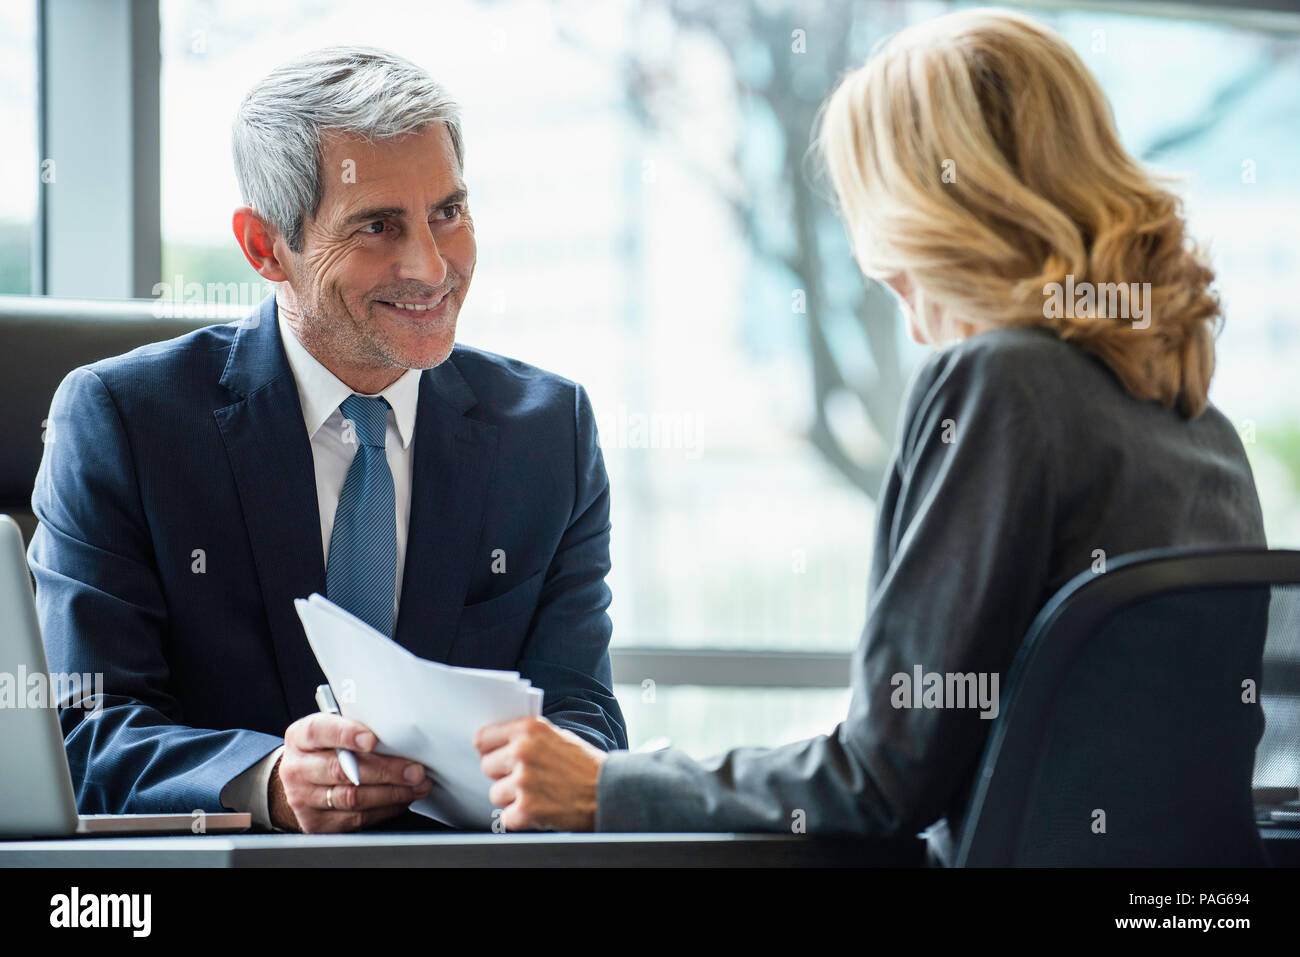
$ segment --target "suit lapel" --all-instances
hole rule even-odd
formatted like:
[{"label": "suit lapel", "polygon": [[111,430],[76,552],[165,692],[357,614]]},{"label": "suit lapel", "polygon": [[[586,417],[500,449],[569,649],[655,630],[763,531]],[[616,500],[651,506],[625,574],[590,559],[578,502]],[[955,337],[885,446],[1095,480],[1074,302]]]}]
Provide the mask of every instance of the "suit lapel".
[{"label": "suit lapel", "polygon": [[497,427],[464,416],[477,400],[450,358],[438,366],[424,372],[421,378],[415,429],[412,487],[402,591],[394,639],[420,657],[445,662],[449,653],[469,585],[473,559],[481,533],[488,486],[497,451]]},{"label": "suit lapel", "polygon": [[322,553],[313,457],[306,431],[296,385],[279,336],[274,296],[263,302],[258,312],[240,325],[220,383],[241,396],[239,400],[214,412],[234,475],[261,588],[284,695],[293,719],[314,711],[314,690],[325,679],[311,650],[292,600],[325,590],[326,580]]}]

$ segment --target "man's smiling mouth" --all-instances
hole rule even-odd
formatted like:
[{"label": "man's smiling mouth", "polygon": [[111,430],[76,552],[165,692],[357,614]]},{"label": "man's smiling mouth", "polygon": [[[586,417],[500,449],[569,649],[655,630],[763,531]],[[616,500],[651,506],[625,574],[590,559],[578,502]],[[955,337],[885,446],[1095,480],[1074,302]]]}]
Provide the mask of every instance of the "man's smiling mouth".
[{"label": "man's smiling mouth", "polygon": [[380,304],[412,312],[423,312],[437,310],[442,304],[450,290],[446,290],[441,296],[431,299],[422,300],[380,301]]}]

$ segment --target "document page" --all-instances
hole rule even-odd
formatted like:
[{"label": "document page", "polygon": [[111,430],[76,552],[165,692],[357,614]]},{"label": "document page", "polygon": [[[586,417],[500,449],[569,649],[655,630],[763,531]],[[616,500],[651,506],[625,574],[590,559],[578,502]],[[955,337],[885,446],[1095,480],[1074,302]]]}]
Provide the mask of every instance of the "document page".
[{"label": "document page", "polygon": [[491,829],[494,808],[487,796],[491,782],[482,772],[472,736],[485,724],[541,714],[543,692],[514,672],[455,667],[420,658],[318,593],[294,603],[313,651],[330,684],[343,716],[366,724],[380,740],[376,751],[423,763],[434,787],[430,794],[410,805],[412,810],[451,826],[481,830]]}]

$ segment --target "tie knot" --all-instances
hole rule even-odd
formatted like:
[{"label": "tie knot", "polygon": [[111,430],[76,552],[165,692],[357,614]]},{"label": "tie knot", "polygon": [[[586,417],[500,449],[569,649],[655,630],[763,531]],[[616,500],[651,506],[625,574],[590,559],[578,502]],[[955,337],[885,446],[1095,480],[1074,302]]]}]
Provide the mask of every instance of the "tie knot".
[{"label": "tie knot", "polygon": [[381,397],[368,397],[353,393],[338,406],[346,420],[351,420],[358,442],[363,445],[384,448],[386,443],[387,415],[389,404]]}]

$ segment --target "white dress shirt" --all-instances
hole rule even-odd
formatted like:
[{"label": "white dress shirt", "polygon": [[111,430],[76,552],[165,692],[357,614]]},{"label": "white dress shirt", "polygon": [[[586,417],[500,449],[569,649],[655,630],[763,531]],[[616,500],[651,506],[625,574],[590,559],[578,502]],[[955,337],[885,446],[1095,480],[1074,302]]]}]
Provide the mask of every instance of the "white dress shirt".
[{"label": "white dress shirt", "polygon": [[[354,392],[308,351],[277,311],[279,332],[296,385],[313,456],[323,558],[327,562],[336,510],[349,467],[359,446],[353,434],[345,441],[344,417],[338,406]],[[414,455],[412,450],[421,369],[410,369],[379,394],[390,403],[385,453],[393,478],[395,495],[397,563],[394,597],[394,622],[400,601],[409,518]],[[254,823],[266,828],[272,827],[268,805],[270,774],[283,751],[283,745],[230,781],[221,791],[222,804],[231,810],[251,812]]]}]

